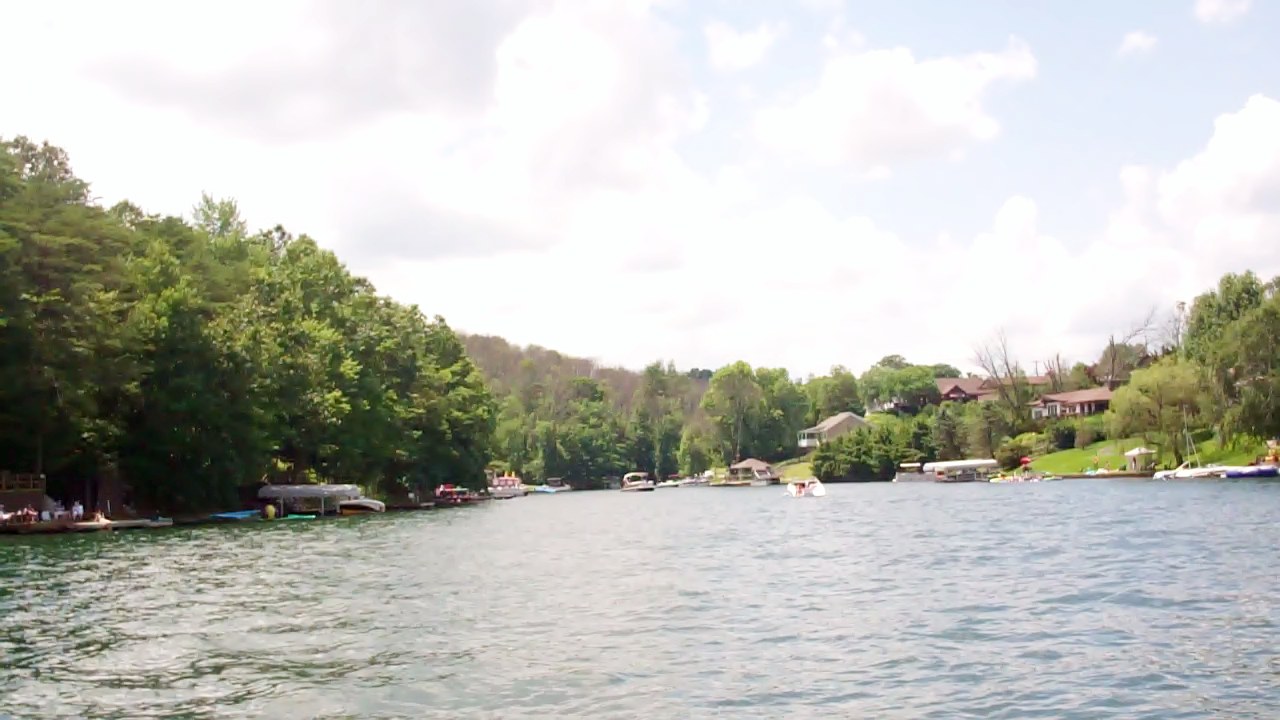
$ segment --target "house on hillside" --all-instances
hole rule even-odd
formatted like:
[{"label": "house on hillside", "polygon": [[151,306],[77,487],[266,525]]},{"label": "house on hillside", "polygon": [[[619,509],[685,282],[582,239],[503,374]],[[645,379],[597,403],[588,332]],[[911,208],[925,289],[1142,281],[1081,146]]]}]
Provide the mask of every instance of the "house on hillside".
[{"label": "house on hillside", "polygon": [[859,427],[863,427],[869,425],[865,419],[851,412],[846,411],[831,416],[814,426],[800,431],[798,435],[798,445],[801,450],[810,450],[851,431]]},{"label": "house on hillside", "polygon": [[1077,417],[1098,414],[1108,409],[1113,394],[1112,390],[1106,387],[1095,388],[1059,393],[1045,394],[1032,404],[1032,418],[1037,419],[1050,419],[1062,417]]},{"label": "house on hillside", "polygon": [[966,378],[940,378],[936,380],[940,401],[965,402],[990,399],[996,395],[995,389],[986,387],[987,380],[976,377]]},{"label": "house on hillside", "polygon": [[[1049,375],[1030,375],[1019,378],[1024,382],[1037,394],[1045,391],[1051,388],[1053,383],[1053,378]],[[987,391],[994,393],[998,391],[1001,385],[1005,383],[1005,379],[989,378],[982,380],[981,389]]]}]

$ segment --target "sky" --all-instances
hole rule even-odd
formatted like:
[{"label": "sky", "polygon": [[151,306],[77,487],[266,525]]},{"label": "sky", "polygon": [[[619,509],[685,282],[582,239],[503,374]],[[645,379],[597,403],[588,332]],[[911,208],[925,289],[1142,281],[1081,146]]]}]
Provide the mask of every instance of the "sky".
[{"label": "sky", "polygon": [[202,192],[237,200],[250,226],[310,235],[387,295],[443,317],[455,328],[637,369],[657,358],[710,369],[740,359],[806,376],[840,364],[859,372],[887,354],[974,369],[974,349],[1002,333],[1027,367],[1058,353],[1069,360],[1094,361],[1109,336],[1204,292],[1226,271],[1280,275],[1280,4],[1246,0],[1080,0],[1070,3],[799,0],[786,4],[753,0],[561,0],[191,2],[46,0],[7,6],[0,136],[24,135],[64,147],[103,205],[127,198],[150,212],[188,215]]}]

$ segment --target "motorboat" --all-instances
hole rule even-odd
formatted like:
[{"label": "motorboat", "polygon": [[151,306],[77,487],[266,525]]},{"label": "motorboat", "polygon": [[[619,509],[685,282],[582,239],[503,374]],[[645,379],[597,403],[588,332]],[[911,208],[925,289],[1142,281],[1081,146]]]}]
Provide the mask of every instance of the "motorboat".
[{"label": "motorboat", "polygon": [[477,504],[492,499],[487,495],[477,493],[466,488],[450,484],[445,484],[435,488],[436,507],[452,507]]},{"label": "motorboat", "polygon": [[793,498],[806,497],[822,497],[826,495],[825,486],[816,478],[810,478],[806,480],[794,481],[787,484],[787,494]]},{"label": "motorboat", "polygon": [[647,472],[631,472],[625,474],[622,479],[620,491],[654,491],[657,487]]},{"label": "motorboat", "polygon": [[385,512],[385,504],[381,501],[369,498],[362,497],[360,498],[343,500],[338,503],[339,514],[344,516],[370,514]]},{"label": "motorboat", "polygon": [[1201,467],[1191,461],[1186,461],[1173,470],[1164,470],[1155,472],[1152,478],[1157,480],[1180,479],[1191,479],[1223,476],[1228,469],[1224,466],[1213,464]]}]

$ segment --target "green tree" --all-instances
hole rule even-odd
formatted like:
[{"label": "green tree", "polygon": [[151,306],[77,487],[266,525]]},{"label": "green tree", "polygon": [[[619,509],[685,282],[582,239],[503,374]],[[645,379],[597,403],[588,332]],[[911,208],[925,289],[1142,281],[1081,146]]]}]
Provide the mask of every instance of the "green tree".
[{"label": "green tree", "polygon": [[1167,451],[1172,452],[1176,465],[1184,461],[1185,433],[1196,428],[1204,390],[1199,369],[1194,363],[1171,357],[1162,360],[1145,369],[1134,371],[1129,384],[1118,389],[1113,396],[1107,418],[1113,437],[1125,437],[1140,434],[1150,440],[1156,440]]},{"label": "green tree", "polygon": [[709,388],[702,401],[702,407],[715,425],[724,458],[727,462],[735,462],[742,459],[743,449],[750,449],[748,437],[752,422],[762,411],[764,394],[750,365],[739,360],[716,371],[711,378]]}]

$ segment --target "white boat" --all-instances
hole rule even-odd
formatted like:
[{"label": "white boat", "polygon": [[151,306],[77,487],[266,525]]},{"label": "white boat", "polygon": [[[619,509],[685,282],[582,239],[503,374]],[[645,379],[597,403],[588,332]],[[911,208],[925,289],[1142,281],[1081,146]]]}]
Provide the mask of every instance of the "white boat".
[{"label": "white boat", "polygon": [[489,485],[489,492],[492,497],[496,499],[507,499],[526,496],[528,492],[519,477],[508,475],[492,478]]},{"label": "white boat", "polygon": [[788,483],[787,488],[787,494],[794,498],[805,497],[824,497],[826,494],[825,486],[816,478],[809,478],[811,479]]},{"label": "white boat", "polygon": [[1214,477],[1224,476],[1228,468],[1220,465],[1210,465],[1202,467],[1194,465],[1191,460],[1183,463],[1175,469],[1159,471],[1153,475],[1153,479],[1180,479]]},{"label": "white boat", "polygon": [[622,479],[620,491],[653,491],[657,488],[647,472],[632,472],[624,475]]},{"label": "white boat", "polygon": [[921,463],[917,462],[910,462],[908,463],[901,463],[892,481],[895,482],[936,482],[937,476],[933,473],[927,473],[923,472]]},{"label": "white boat", "polygon": [[338,503],[338,510],[340,515],[352,515],[378,513],[385,512],[385,504],[378,500],[369,498],[359,497],[361,498],[342,500]]}]

